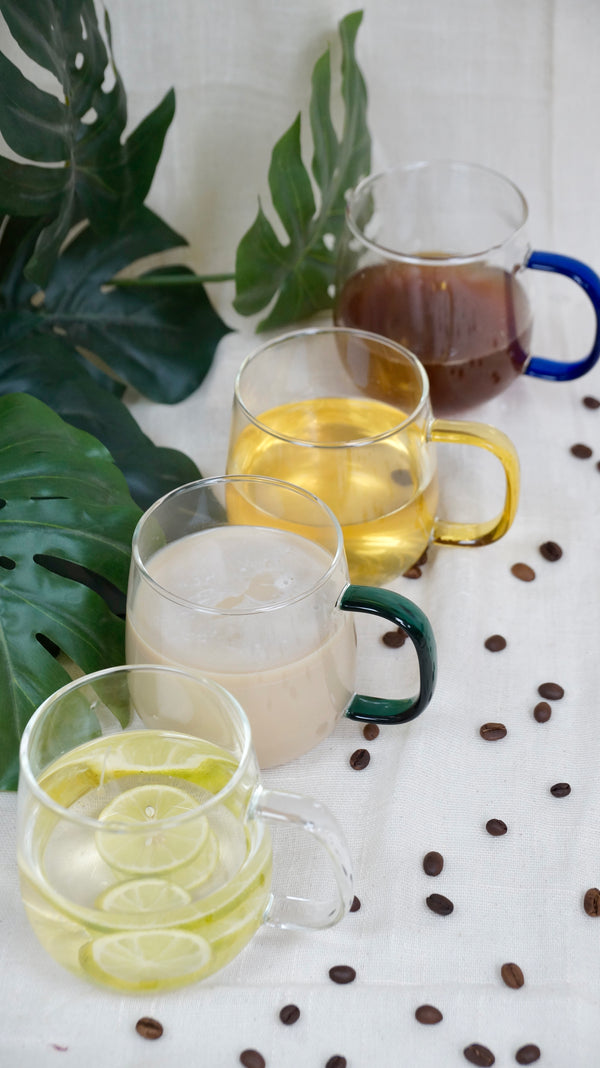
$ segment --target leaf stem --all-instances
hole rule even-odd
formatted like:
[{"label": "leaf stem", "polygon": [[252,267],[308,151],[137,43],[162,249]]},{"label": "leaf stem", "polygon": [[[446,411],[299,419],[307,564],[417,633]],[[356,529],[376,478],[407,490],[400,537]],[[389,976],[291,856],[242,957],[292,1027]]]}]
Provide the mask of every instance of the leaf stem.
[{"label": "leaf stem", "polygon": [[150,275],[146,275],[142,277],[122,278],[112,278],[106,284],[121,287],[130,287],[134,288],[147,287],[174,287],[200,285],[207,283],[215,283],[235,280],[235,273],[209,274],[205,275],[189,274],[180,274],[174,275],[157,273]]}]

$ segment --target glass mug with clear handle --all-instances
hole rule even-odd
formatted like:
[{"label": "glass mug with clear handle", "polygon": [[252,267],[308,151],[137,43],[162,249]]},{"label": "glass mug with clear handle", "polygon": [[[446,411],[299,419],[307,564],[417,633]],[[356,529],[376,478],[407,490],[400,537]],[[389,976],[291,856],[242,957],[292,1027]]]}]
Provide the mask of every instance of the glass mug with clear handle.
[{"label": "glass mug with clear handle", "polygon": [[[82,977],[125,993],[165,990],[200,980],[222,968],[243,949],[263,923],[290,928],[325,928],[341,920],[354,898],[351,865],[342,832],[329,810],[312,799],[262,787],[248,721],[239,703],[218,684],[168,667],[138,665],[108,669],[75,680],[45,700],[27,725],[21,742],[18,802],[18,860],[23,900],[30,923],[43,947],[63,966]],[[322,846],[335,886],[330,899],[315,900],[271,894],[272,853],[269,823],[294,823]]]},{"label": "glass mug with clear handle", "polygon": [[[478,546],[498,540],[509,528],[516,513],[519,491],[519,465],[515,448],[507,436],[488,424],[432,417],[427,374],[416,356],[392,341],[361,331],[329,327],[296,331],[269,342],[245,358],[236,379],[227,468],[230,473],[274,476],[305,487],[327,503],[342,526],[351,582],[383,584],[405,572],[420,558],[429,543]],[[505,497],[500,513],[488,521],[465,523],[445,521],[438,517],[438,477],[436,443],[472,444],[493,453],[502,465],[505,477]],[[393,399],[388,386],[394,384]]]},{"label": "glass mug with clear handle", "polygon": [[[506,177],[485,167],[456,161],[425,161],[405,164],[365,178],[347,197],[346,222],[338,250],[334,320],[336,325],[376,332],[407,347],[419,357],[428,372],[433,410],[436,415],[456,414],[499,394],[522,374],[558,381],[570,381],[583,375],[594,366],[600,353],[600,278],[589,266],[574,258],[530,248],[527,232],[528,205],[521,191]],[[566,362],[531,355],[533,308],[530,291],[531,270],[558,273],[576,282],[588,296],[595,312],[596,334],[590,353],[576,361]],[[394,378],[387,382],[389,400],[395,399]]]},{"label": "glass mug with clear handle", "polygon": [[[342,716],[385,723],[405,723],[417,717],[430,702],[435,683],[436,653],[433,633],[425,614],[411,601],[392,591],[350,584],[339,523],[326,504],[304,489],[275,479],[252,476],[219,476],[181,486],[154,504],[140,520],[134,533],[126,619],[126,654],[128,663],[161,663],[195,670],[219,683],[236,697],[250,721],[255,749],[261,768],[279,765],[303,755],[329,736]],[[357,639],[353,612],[377,615],[404,628],[416,651],[406,673],[418,671],[417,693],[393,699],[356,694]],[[413,676],[403,682],[411,693]],[[196,733],[192,720],[188,731]]]}]

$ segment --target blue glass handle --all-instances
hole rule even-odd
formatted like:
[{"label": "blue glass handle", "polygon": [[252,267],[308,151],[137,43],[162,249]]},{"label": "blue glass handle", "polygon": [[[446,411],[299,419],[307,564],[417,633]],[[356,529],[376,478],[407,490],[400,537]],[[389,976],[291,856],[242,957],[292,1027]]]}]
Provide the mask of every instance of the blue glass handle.
[{"label": "blue glass handle", "polygon": [[418,716],[429,704],[434,690],[437,670],[437,659],[435,639],[428,619],[418,606],[401,595],[387,589],[353,585],[349,585],[343,593],[338,605],[340,609],[378,615],[403,628],[414,645],[418,659],[420,678],[420,689],[418,695],[407,698],[387,699],[355,694],[344,715],[351,719],[386,724],[408,722]]},{"label": "blue glass handle", "polygon": [[529,268],[557,273],[569,277],[584,289],[594,308],[596,319],[596,332],[592,349],[586,357],[574,362],[565,362],[539,357],[531,357],[524,373],[549,380],[560,381],[569,381],[580,377],[588,372],[596,363],[600,354],[600,278],[590,267],[576,259],[548,252],[533,250],[525,264]]}]

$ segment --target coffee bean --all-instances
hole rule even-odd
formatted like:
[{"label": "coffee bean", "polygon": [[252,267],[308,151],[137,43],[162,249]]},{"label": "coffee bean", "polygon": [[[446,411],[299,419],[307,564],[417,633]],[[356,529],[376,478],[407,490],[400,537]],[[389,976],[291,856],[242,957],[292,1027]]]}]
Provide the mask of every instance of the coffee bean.
[{"label": "coffee bean", "polygon": [[564,695],[564,691],[563,687],[556,683],[552,682],[547,682],[538,686],[538,692],[540,696],[548,700],[560,700]]},{"label": "coffee bean", "polygon": [[266,1068],[266,1062],[263,1056],[256,1050],[252,1049],[248,1049],[241,1052],[239,1059],[244,1068]]},{"label": "coffee bean", "polygon": [[539,545],[539,550],[543,558],[551,562],[556,562],[562,557],[563,553],[562,549],[555,541],[548,541]]},{"label": "coffee bean", "polygon": [[300,1018],[300,1009],[294,1004],[288,1004],[281,1009],[278,1016],[283,1024],[290,1025],[294,1024]]},{"label": "coffee bean", "polygon": [[438,915],[445,916],[451,914],[454,908],[453,902],[443,895],[435,893],[430,895],[426,898],[426,903],[429,909]]},{"label": "coffee bean", "polygon": [[381,640],[387,647],[398,648],[403,646],[406,640],[406,633],[400,627],[395,630],[384,633]]},{"label": "coffee bean", "polygon": [[417,579],[421,577],[422,573],[421,569],[418,565],[414,565],[407,570],[407,571],[403,573],[403,577],[410,579]]},{"label": "coffee bean", "polygon": [[466,1060],[480,1068],[490,1068],[495,1062],[495,1058],[492,1052],[486,1047],[478,1043],[474,1043],[464,1049],[463,1052]]},{"label": "coffee bean", "polygon": [[489,637],[485,640],[484,644],[487,649],[492,652],[496,652],[505,649],[507,644],[506,639],[502,636],[497,634]]},{"label": "coffee bean", "polygon": [[151,1040],[155,1040],[161,1037],[163,1033],[163,1027],[159,1021],[150,1017],[142,1017],[137,1022],[135,1026],[137,1032],[144,1038]]},{"label": "coffee bean", "polygon": [[507,833],[507,825],[501,819],[489,819],[486,824],[486,829],[491,836],[501,836]]},{"label": "coffee bean", "polygon": [[332,981],[338,984],[347,984],[353,982],[356,977],[356,970],[350,966],[344,965],[337,965],[329,969],[329,976]]},{"label": "coffee bean", "polygon": [[588,446],[584,444],[579,443],[572,445],[570,451],[576,458],[586,459],[591,458],[593,450]]},{"label": "coffee bean", "polygon": [[441,1021],[443,1018],[441,1011],[432,1005],[425,1004],[418,1007],[415,1011],[415,1016],[418,1022],[429,1025],[435,1024]]},{"label": "coffee bean", "polygon": [[582,403],[589,409],[594,410],[600,407],[600,400],[593,396],[588,395],[584,397]]},{"label": "coffee bean", "polygon": [[569,795],[571,791],[571,786],[567,783],[556,783],[549,789],[553,796],[561,798]]},{"label": "coffee bean", "polygon": [[480,729],[480,734],[483,739],[488,740],[499,740],[503,738],[507,735],[507,729],[505,725],[501,723],[489,722],[482,725]]},{"label": "coffee bean", "polygon": [[440,874],[443,868],[444,862],[442,855],[436,851],[430,851],[423,857],[423,869],[428,876],[436,876]]},{"label": "coffee bean", "polygon": [[501,970],[501,975],[504,982],[507,986],[513,989],[520,989],[524,984],[524,977],[521,968],[516,964],[512,962],[509,962],[502,965]]},{"label": "coffee bean", "polygon": [[520,1048],[515,1055],[516,1062],[521,1065],[528,1065],[537,1061],[541,1057],[541,1052],[538,1046],[534,1044],[529,1044]]},{"label": "coffee bean", "polygon": [[585,894],[583,903],[585,911],[589,916],[596,917],[600,915],[600,889],[594,887],[587,890]]},{"label": "coffee bean", "polygon": [[517,578],[525,582],[530,582],[534,580],[536,576],[533,568],[526,564],[521,562],[514,564],[511,568],[511,573]]},{"label": "coffee bean", "polygon": [[368,750],[361,748],[359,748],[352,753],[349,759],[350,766],[355,770],[362,770],[366,768],[370,762],[370,754]]},{"label": "coffee bean", "polygon": [[422,567],[423,566],[427,563],[427,550],[425,550],[421,556],[416,562],[416,566]]},{"label": "coffee bean", "polygon": [[536,721],[543,723],[547,722],[551,716],[551,707],[547,702],[543,701],[537,704],[534,709],[533,714]]},{"label": "coffee bean", "polygon": [[349,911],[353,913],[359,911],[361,907],[361,903],[360,899],[356,896],[354,896],[350,907]]},{"label": "coffee bean", "polygon": [[333,1055],[326,1063],[325,1068],[347,1068],[347,1061],[345,1057],[340,1055]]},{"label": "coffee bean", "polygon": [[375,723],[367,723],[363,729],[363,735],[367,741],[371,741],[378,737],[380,730],[379,726]]}]

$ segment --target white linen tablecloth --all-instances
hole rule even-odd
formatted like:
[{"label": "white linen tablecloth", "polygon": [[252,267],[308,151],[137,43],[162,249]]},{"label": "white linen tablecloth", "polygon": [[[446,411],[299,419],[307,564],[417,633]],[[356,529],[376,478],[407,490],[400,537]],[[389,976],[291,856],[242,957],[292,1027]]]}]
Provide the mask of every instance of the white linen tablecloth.
[{"label": "white linen tablecloth", "polygon": [[[559,385],[525,378],[472,414],[509,433],[520,454],[522,483],[518,519],[500,543],[479,549],[432,548],[420,580],[399,579],[392,585],[428,613],[439,645],[439,681],[430,708],[409,726],[383,728],[377,740],[365,744],[359,724],[345,720],[319,748],[292,764],[263,774],[266,784],[314,796],[330,807],[344,829],[353,858],[360,909],[330,931],[299,933],[263,928],[236,961],[202,984],[162,996],[124,997],[88,986],[60,969],[38,946],[20,904],[15,858],[15,795],[0,795],[0,1064],[17,1068],[130,1068],[177,1065],[234,1068],[243,1049],[258,1049],[270,1068],[323,1068],[334,1053],[345,1057],[349,1068],[460,1068],[465,1047],[477,1041],[493,1050],[498,1067],[514,1064],[517,1048],[532,1042],[541,1048],[540,1068],[586,1068],[600,1063],[600,919],[585,915],[583,893],[600,884],[599,727],[600,413],[581,404],[586,393],[600,397],[600,365],[583,380]],[[600,101],[600,10],[594,1],[442,0],[367,0],[357,50],[371,96],[370,122],[379,161],[448,156],[494,165],[517,181],[532,203],[532,244],[579,257],[600,270],[600,209],[597,188],[600,141],[588,120]],[[177,88],[178,112],[152,192],[152,205],[191,239],[190,260],[198,270],[230,270],[237,242],[254,216],[257,192],[264,193],[270,148],[306,101],[311,67],[347,9],[339,0],[209,0],[161,5],[151,0],[111,0],[115,52],[136,122],[172,83]],[[210,289],[222,315],[237,331],[223,338],[207,380],[192,398],[168,409],[131,397],[132,412],[156,443],[182,448],[208,476],[224,471],[233,384],[238,366],[260,340],[231,311],[229,286]],[[538,287],[535,353],[574,359],[590,343],[590,311],[574,288],[543,278]],[[359,618],[359,690],[380,693],[406,687],[415,670],[411,651],[382,645],[383,622]],[[489,508],[498,486],[493,458],[475,459],[449,447],[440,450],[445,508]],[[304,851],[291,833],[277,844],[278,885],[291,891]],[[554,680],[566,690],[545,725],[532,718],[539,684]],[[165,1028],[160,1041],[144,1041],[134,1030],[141,1015],[157,1017]],[[509,960],[521,965],[526,985],[514,991],[502,983],[500,967]],[[438,1006],[444,1019],[434,1027],[418,1024],[413,1012],[423,1002]],[[425,876],[421,859],[430,849],[442,852],[446,864],[437,879]],[[451,916],[435,916],[424,902],[435,891],[454,902]],[[335,963],[356,968],[356,982],[339,987],[327,975]],[[478,730],[488,720],[507,724],[507,738],[486,743]],[[372,761],[364,771],[352,771],[347,759],[359,745],[369,748]],[[561,545],[564,556],[553,564],[542,557],[538,546],[549,539]],[[277,1013],[292,1001],[301,1009],[300,1021],[286,1028]],[[535,568],[535,581],[522,583],[509,570],[518,561]],[[491,654],[483,641],[496,632],[507,638],[507,649]],[[491,817],[506,821],[508,834],[492,838],[484,827]],[[578,441],[593,448],[591,459],[576,459],[569,450]],[[557,781],[571,784],[571,795],[556,799],[549,790]]]}]

